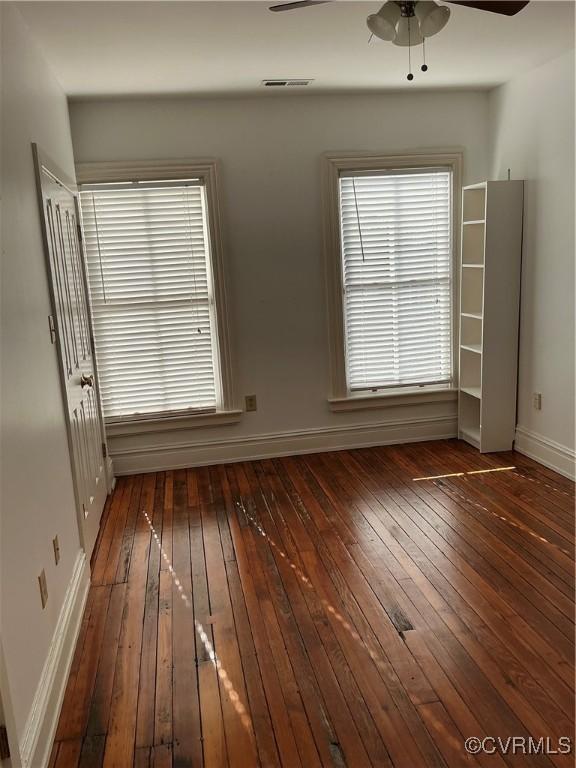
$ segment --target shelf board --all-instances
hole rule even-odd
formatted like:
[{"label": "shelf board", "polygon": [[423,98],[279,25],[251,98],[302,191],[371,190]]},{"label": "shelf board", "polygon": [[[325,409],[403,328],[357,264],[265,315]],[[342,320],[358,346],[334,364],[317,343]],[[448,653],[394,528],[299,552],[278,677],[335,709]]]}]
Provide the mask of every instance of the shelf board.
[{"label": "shelf board", "polygon": [[482,314],[480,313],[473,313],[461,312],[461,316],[463,317],[467,317],[475,319],[482,320]]},{"label": "shelf board", "polygon": [[463,187],[463,191],[478,189],[486,189],[487,185],[486,181],[482,182],[480,182],[476,184],[468,185]]},{"label": "shelf board", "polygon": [[460,387],[460,391],[478,399],[481,399],[481,387],[473,387]]},{"label": "shelf board", "polygon": [[482,352],[481,345],[464,344],[460,344],[461,348],[462,349],[479,354],[483,353]]},{"label": "shelf board", "polygon": [[464,226],[468,225],[472,225],[485,224],[485,219],[476,219],[474,220],[470,220],[464,221],[462,222]]},{"label": "shelf board", "polygon": [[462,267],[465,268],[469,268],[482,269],[484,268],[484,264],[483,264],[482,264],[462,263]]},{"label": "shelf board", "polygon": [[480,429],[477,427],[466,426],[468,427],[460,427],[461,438],[473,445],[474,447],[479,448],[480,446]]}]

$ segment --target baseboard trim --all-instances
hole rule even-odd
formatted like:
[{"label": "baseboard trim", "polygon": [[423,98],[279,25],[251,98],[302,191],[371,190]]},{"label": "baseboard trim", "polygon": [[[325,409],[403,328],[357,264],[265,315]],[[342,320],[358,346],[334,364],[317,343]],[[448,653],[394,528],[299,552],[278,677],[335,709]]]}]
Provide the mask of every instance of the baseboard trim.
[{"label": "baseboard trim", "polygon": [[455,416],[433,416],[422,418],[364,424],[280,432],[246,437],[221,439],[199,443],[177,444],[172,443],[148,445],[141,448],[129,448],[111,453],[116,474],[121,475],[233,462],[328,451],[342,450],[380,445],[452,438],[457,435],[457,420]]},{"label": "baseboard trim", "polygon": [[89,589],[89,575],[85,553],[81,550],[77,556],[53,637],[24,731],[20,747],[20,757],[22,768],[45,768],[48,763],[66,685]]},{"label": "baseboard trim", "polygon": [[522,427],[517,427],[515,436],[514,449],[519,452],[571,479],[576,479],[576,453],[569,448],[545,437]]}]

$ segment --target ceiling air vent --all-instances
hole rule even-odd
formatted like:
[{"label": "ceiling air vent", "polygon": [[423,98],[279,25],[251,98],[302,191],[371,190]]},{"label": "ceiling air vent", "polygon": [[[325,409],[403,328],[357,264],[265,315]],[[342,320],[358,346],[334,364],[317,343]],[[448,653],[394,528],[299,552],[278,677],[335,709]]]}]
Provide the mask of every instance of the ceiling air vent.
[{"label": "ceiling air vent", "polygon": [[314,80],[310,79],[271,79],[267,80],[263,80],[262,83],[265,87],[292,87],[297,86],[302,87],[307,86]]}]

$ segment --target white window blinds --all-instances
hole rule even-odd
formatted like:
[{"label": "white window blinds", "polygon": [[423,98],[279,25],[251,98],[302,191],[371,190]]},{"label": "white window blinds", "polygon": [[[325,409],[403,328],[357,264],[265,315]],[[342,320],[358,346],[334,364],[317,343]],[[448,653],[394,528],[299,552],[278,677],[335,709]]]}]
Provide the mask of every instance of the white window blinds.
[{"label": "white window blinds", "polygon": [[447,383],[451,380],[451,172],[445,169],[427,169],[348,174],[340,176],[340,205],[347,382],[350,391]]},{"label": "white window blinds", "polygon": [[218,399],[216,340],[205,189],[199,181],[157,182],[82,186],[80,195],[100,386],[104,414],[110,421],[140,415],[190,410],[215,411]]}]

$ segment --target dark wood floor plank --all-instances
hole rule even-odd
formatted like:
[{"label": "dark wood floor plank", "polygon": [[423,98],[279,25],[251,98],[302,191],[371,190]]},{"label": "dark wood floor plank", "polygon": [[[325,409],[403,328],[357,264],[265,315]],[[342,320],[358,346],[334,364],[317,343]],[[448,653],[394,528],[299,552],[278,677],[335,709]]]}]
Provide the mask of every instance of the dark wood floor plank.
[{"label": "dark wood floor plank", "polygon": [[163,521],[161,543],[163,555],[162,554],[161,570],[168,570],[168,566],[172,559],[173,527],[172,529],[173,519],[173,498],[174,478],[172,470],[164,473],[164,502]]},{"label": "dark wood floor plank", "polygon": [[173,471],[166,471],[164,475],[164,491],[161,534],[159,534],[160,542],[153,540],[160,553],[157,651],[156,660],[156,680],[154,714],[154,745],[172,744],[173,738],[173,644],[172,623],[173,601],[173,575],[169,569],[172,563],[173,517]]},{"label": "dark wood floor plank", "polygon": [[[268,580],[269,589],[279,629],[290,660],[291,666],[300,691],[321,764],[328,767],[339,758],[343,761],[342,748],[336,734],[329,710],[316,679],[308,653],[286,589],[286,583],[282,578],[274,556],[274,551],[278,546],[273,538],[267,532],[266,536],[258,535],[259,531],[255,528],[252,532],[255,545],[259,551]],[[257,513],[262,525],[270,521],[268,501],[264,492],[259,483],[260,468],[250,464],[246,471],[252,490],[252,497],[255,501]]]},{"label": "dark wood floor plank", "polygon": [[[250,525],[243,529],[244,543],[249,556],[268,643],[274,660],[294,733],[297,747],[303,766],[321,766],[321,760],[314,737],[313,729],[308,717],[303,696],[288,652],[285,646],[280,625],[276,614],[270,589],[268,574],[264,571],[258,552],[258,543],[253,534],[255,529]],[[246,506],[257,514],[248,475],[249,466],[236,465],[239,486]]]},{"label": "dark wood floor plank", "polygon": [[251,629],[241,583],[231,529],[236,516],[236,505],[239,500],[233,497],[224,466],[219,466],[218,471],[219,484],[222,490],[222,500],[225,507],[225,515],[218,516],[222,539],[222,524],[226,528],[234,556],[225,558],[225,565],[237,639],[245,682],[249,706],[249,713],[257,745],[260,764],[272,768],[278,768],[280,764],[278,752],[263,686]]},{"label": "dark wood floor plank", "polygon": [[[523,625],[523,629],[520,634],[520,641],[510,646],[522,652],[525,647],[524,642],[526,638],[534,648],[538,649],[544,658],[549,658],[553,668],[570,686],[573,682],[570,678],[570,665],[565,662],[570,658],[570,652],[571,642],[567,647],[565,643],[563,653],[559,654],[556,630],[548,624],[549,633],[553,636],[555,642],[547,643],[545,638],[535,632],[538,627],[526,627],[523,609],[522,600],[511,599],[508,591],[508,599],[497,589],[497,600],[501,607],[501,612],[508,617],[510,623]],[[477,611],[484,603],[476,596],[479,592],[475,592],[474,606]],[[507,625],[496,633],[507,632]],[[481,589],[482,582],[476,581],[477,586]],[[533,659],[530,663],[530,668],[534,667]],[[532,656],[528,651],[525,655]],[[543,627],[541,621],[538,626]],[[380,451],[374,452],[377,456]]]},{"label": "dark wood floor plank", "polygon": [[159,474],[156,479],[153,507],[152,524],[152,542],[149,555],[146,589],[139,684],[136,738],[136,747],[154,745],[155,703],[158,628],[159,620],[159,591],[161,552],[160,540],[163,523],[164,493],[164,476]]},{"label": "dark wood floor plank", "polygon": [[461,746],[464,740],[463,735],[457,728],[440,701],[436,701],[419,705],[418,709],[432,736],[450,768],[465,768],[478,765],[476,759],[468,753],[463,754]]},{"label": "dark wood floor plank", "polygon": [[127,582],[131,555],[134,542],[134,533],[137,520],[140,515],[140,504],[142,489],[143,475],[139,475],[133,478],[133,483],[131,497],[122,540],[115,580],[116,583]]},{"label": "dark wood floor plank", "polygon": [[212,635],[216,652],[220,665],[218,670],[220,686],[220,694],[230,766],[248,766],[256,764],[256,742],[248,711],[248,702],[241,660],[236,634],[225,564],[225,557],[218,518],[220,509],[225,505],[220,493],[215,492],[221,488],[217,476],[210,480],[210,487],[214,489],[213,495],[214,501],[202,504],[201,512],[202,534],[205,557],[207,583],[209,587],[209,593]]},{"label": "dark wood floor plank", "polygon": [[[515,472],[488,472],[475,470],[470,474],[470,463],[457,457],[450,460],[450,464],[464,473],[453,477],[439,478],[428,481],[412,481],[408,483],[416,490],[420,486],[429,487],[440,486],[444,490],[452,489],[478,509],[491,513],[490,520],[493,523],[501,520],[510,529],[529,543],[531,537],[550,546],[544,547],[548,554],[548,559],[553,558],[558,561],[558,566],[569,572],[574,553],[574,536],[557,523],[557,514],[552,515],[541,512],[543,500],[531,505],[524,503],[514,491],[517,481]],[[406,448],[401,452],[410,462],[414,471],[420,471],[422,454],[428,461],[427,470],[433,475],[442,469],[446,449],[426,450],[417,454]],[[383,460],[385,455],[379,450],[376,454]],[[396,470],[402,472],[401,468],[396,465]]]},{"label": "dark wood floor plank", "polygon": [[543,548],[541,538],[525,525],[516,523],[490,507],[475,501],[471,497],[469,488],[461,488],[458,484],[445,481],[433,481],[427,488],[418,490],[418,494],[423,498],[427,495],[450,511],[458,508],[458,517],[461,509],[464,524],[479,531],[488,538],[496,536],[501,545],[505,546],[508,554],[515,560],[523,561],[540,575],[539,581],[546,580],[551,586],[543,588],[548,591],[552,587],[568,598],[572,597],[571,573],[553,556],[558,550],[552,543]]},{"label": "dark wood floor plank", "polygon": [[[472,735],[482,738],[491,735],[477,719],[473,706],[469,706],[461,696],[451,680],[442,668],[436,656],[425,641],[426,634],[416,630],[405,632],[406,644],[420,664],[426,671],[442,703],[461,733],[467,736]],[[504,768],[505,763],[502,757],[497,754],[491,755],[477,755],[477,761],[482,765],[498,766]]]},{"label": "dark wood floor plank", "polygon": [[[263,515],[263,524],[269,532],[270,552],[281,580],[300,635],[296,642],[301,642],[309,659],[309,672],[307,667],[306,674],[315,681],[318,691],[317,696],[322,698],[322,705],[327,711],[326,735],[330,740],[328,746],[334,758],[336,750],[343,752],[341,759],[347,763],[353,763],[358,766],[373,765],[338,682],[338,679],[314,622],[307,603],[311,590],[311,586],[296,555],[286,543],[286,535],[282,536],[277,524],[285,523],[285,516],[291,512],[288,500],[272,470],[271,462],[263,462],[255,467],[266,504],[261,508]],[[383,765],[388,763],[388,754],[379,745],[374,754],[374,762]],[[342,655],[338,654],[338,665],[343,666]],[[361,699],[361,706],[365,709],[365,703]],[[316,605],[317,616],[320,606]],[[367,746],[371,747],[369,739]]]},{"label": "dark wood floor plank", "polygon": [[[302,554],[307,551],[305,533],[297,533],[301,524],[291,504],[297,499],[288,495],[274,469],[268,471],[268,483],[273,478],[274,503],[270,503],[270,512],[279,537],[284,555],[279,557],[279,567],[289,568],[293,572],[292,564],[296,566],[295,574],[300,582],[307,586],[301,591],[308,611],[312,620],[320,642],[318,652],[325,652],[341,690],[344,701],[343,706],[347,703],[352,717],[350,722],[355,724],[363,744],[369,755],[373,765],[390,765],[391,761],[365,700],[347,661],[345,654],[331,626],[326,620],[326,607],[322,602],[305,571]],[[314,657],[314,665],[321,671],[322,681],[318,682],[325,685],[329,682],[330,670],[322,671],[321,657]],[[345,745],[346,739],[339,730],[341,742]],[[336,727],[340,716],[334,715]],[[305,621],[300,621],[301,626],[306,626]],[[308,580],[303,582],[302,576]],[[297,539],[302,547],[298,546]],[[353,737],[353,733],[347,735]]]},{"label": "dark wood floor plank", "polygon": [[[551,580],[549,569],[554,556],[560,552],[555,545],[547,541],[539,546],[547,553],[545,564],[527,555],[535,549],[534,531],[524,524],[503,519],[502,510],[487,500],[485,504],[478,503],[471,496],[475,489],[470,487],[471,482],[477,483],[483,481],[456,478],[415,484],[399,489],[407,500],[416,496],[420,502],[432,508],[438,516],[458,532],[462,532],[465,539],[485,557],[505,571],[511,568],[518,576],[527,580],[536,593],[546,598],[567,616],[573,619],[573,601],[567,596],[570,591],[566,582],[560,582],[568,591],[559,590],[559,585]],[[567,556],[560,553],[563,560],[568,560]],[[568,581],[568,574],[565,570],[565,574]]]},{"label": "dark wood floor plank", "polygon": [[208,587],[208,579],[202,509],[200,505],[211,504],[208,470],[204,469],[195,472],[187,471],[188,503],[193,500],[194,506],[189,507],[189,523],[190,551],[193,591],[193,608],[197,639],[198,682],[202,730],[204,762],[206,766],[229,766],[225,732],[225,721],[221,691],[219,685],[219,675],[228,675],[224,662],[220,657],[220,650],[215,641],[214,624],[216,620],[211,603]]},{"label": "dark wood floor plank", "polygon": [[87,728],[90,708],[102,646],[106,624],[106,619],[110,602],[111,588],[107,586],[91,587],[94,592],[94,597],[86,639],[75,686],[73,711],[68,720],[69,725],[68,738],[82,738]]},{"label": "dark wood floor plank", "polygon": [[82,739],[73,739],[71,740],[65,740],[61,742],[59,748],[55,764],[55,768],[77,768],[79,763],[82,744]]},{"label": "dark wood floor plank", "polygon": [[[133,546],[125,596],[125,605],[115,671],[109,723],[104,759],[104,767],[109,768],[130,765],[134,758],[139,680],[146,584],[150,552],[151,534],[149,526],[143,514],[139,514],[136,521]],[[154,497],[155,475],[151,474],[143,479],[141,502],[142,510],[151,510]]]},{"label": "dark wood floor plank", "polygon": [[[374,514],[373,523],[378,527],[379,518],[386,519],[386,525],[379,529],[379,535],[389,537],[388,525],[394,535],[388,541],[398,538],[409,558],[416,562],[429,583],[433,583],[440,592],[458,592],[475,612],[479,612],[489,625],[494,626],[497,633],[507,630],[500,625],[505,619],[519,636],[518,650],[522,650],[523,641],[528,643],[545,658],[565,682],[571,682],[570,654],[567,639],[561,636],[562,649],[556,646],[558,635],[553,625],[547,625],[548,636],[544,637],[531,626],[520,611],[516,610],[493,588],[483,579],[476,574],[462,558],[455,558],[465,573],[463,574],[452,562],[413,522],[396,503],[390,494],[382,490],[381,481],[375,485],[369,467],[364,467],[361,450],[353,455],[338,456],[338,461],[342,461],[361,496]],[[462,574],[450,584],[443,574]],[[448,603],[455,598],[449,597]]]},{"label": "dark wood floor plank", "polygon": [[[324,522],[320,524],[325,526],[315,531],[310,523],[308,529],[315,545],[315,551],[306,551],[302,553],[303,562],[310,577],[327,610],[326,614],[348,658],[357,680],[365,695],[367,704],[372,712],[395,765],[413,765],[427,760],[430,765],[444,765],[420,719],[413,717],[413,707],[406,692],[399,683],[395,673],[349,588],[345,584],[322,540],[331,534]],[[292,482],[306,509],[320,514],[320,507],[314,500],[308,486],[309,476],[300,474],[301,465],[295,460],[287,459],[279,462],[287,467],[287,478]]]},{"label": "dark wood floor plank", "polygon": [[117,480],[115,489],[111,499],[109,511],[103,523],[103,527],[100,532],[98,544],[97,556],[93,563],[91,582],[94,585],[102,585],[103,581],[109,554],[110,548],[113,544],[118,521],[118,517],[123,501],[124,494],[131,481],[130,477],[122,477]]},{"label": "dark wood floor plank", "polygon": [[67,683],[58,724],[55,736],[55,741],[60,742],[64,734],[69,727],[69,722],[73,715],[74,711],[76,681],[78,676],[88,629],[94,594],[93,588],[90,588],[88,594],[77,641]]},{"label": "dark wood floor plank", "polygon": [[[283,766],[293,766],[298,768],[302,766],[294,732],[271,648],[265,627],[265,620],[261,610],[259,598],[260,588],[256,587],[249,555],[250,549],[245,543],[243,531],[249,524],[245,517],[240,512],[238,520],[234,514],[231,518],[231,527],[245,602],[259,664],[260,670],[276,741]],[[245,478],[235,466],[226,467],[227,477],[235,497],[239,499],[248,492]]]},{"label": "dark wood floor plank", "polygon": [[[459,597],[441,574],[428,565],[427,561],[420,557],[419,551],[413,548],[411,541],[401,536],[400,539],[405,549],[400,548],[387,530],[376,526],[379,533],[394,551],[396,556],[401,558],[410,571],[415,583],[419,584],[427,598],[437,611],[442,610],[438,615],[451,617],[451,621],[459,621],[458,617],[449,610],[448,604],[456,605],[459,616],[465,618],[472,632],[478,636],[484,646],[493,647],[498,634],[490,633],[487,628]],[[550,675],[550,670],[546,670],[541,658],[528,650],[505,622],[497,622],[498,632],[510,637],[510,648],[519,648],[523,651],[518,656],[523,661],[525,670],[530,670],[541,683],[542,691],[550,691],[555,699],[567,706],[572,700],[572,696],[568,689],[558,680]],[[475,593],[474,607],[480,610],[486,601],[479,593]],[[397,527],[394,532],[398,536],[400,532]],[[484,616],[490,616],[489,613],[481,611]],[[443,598],[448,590],[447,601]],[[503,668],[509,669],[507,661]],[[510,664],[512,669],[518,665]]]},{"label": "dark wood floor plank", "polygon": [[498,594],[501,600],[509,605],[514,605],[534,630],[540,634],[544,631],[553,636],[555,646],[568,658],[572,658],[574,646],[570,629],[570,621],[551,608],[548,622],[539,607],[534,605],[518,583],[511,583],[506,577],[510,572],[505,575],[490,567],[489,563],[476,556],[460,537],[450,541],[434,527],[432,518],[404,499],[395,489],[384,489],[384,482],[381,478],[382,470],[372,456],[359,451],[356,460],[366,469],[372,487],[378,498],[393,501],[396,518],[415,541],[424,542],[426,550],[432,557],[436,557],[437,553],[459,571],[469,581],[484,590],[491,590]]},{"label": "dark wood floor plank", "polygon": [[83,742],[79,762],[79,768],[101,768],[104,756],[105,742],[105,734],[98,735],[91,735],[86,737]]},{"label": "dark wood floor plank", "polygon": [[152,768],[152,749],[149,747],[139,747],[135,749],[134,754],[133,764],[134,768]]},{"label": "dark wood floor plank", "polygon": [[101,649],[110,597],[111,588],[107,586],[90,587],[93,592],[92,607],[81,659],[75,681],[74,696],[66,728],[60,731],[62,739],[81,739],[86,731],[91,702]]},{"label": "dark wood floor plank", "polygon": [[122,620],[125,605],[126,583],[119,583],[112,586],[101,651],[98,663],[98,668],[86,731],[89,736],[107,734],[117,654],[119,645]]},{"label": "dark wood floor plank", "polygon": [[115,583],[120,559],[122,554],[122,547],[126,525],[129,514],[134,483],[134,478],[128,477],[126,483],[119,508],[118,508],[111,540],[105,569],[102,578],[103,584],[111,584]]},{"label": "dark wood floor plank", "polygon": [[193,589],[191,572],[189,522],[187,494],[186,471],[178,470],[174,472],[173,489],[172,558],[169,570],[173,577],[172,600],[173,686],[173,761],[177,768],[198,768],[203,765],[202,737],[198,679],[196,664],[198,640],[194,624],[192,599]]},{"label": "dark wood floor plank", "polygon": [[172,744],[164,744],[162,745],[158,745],[153,748],[151,756],[151,768],[172,768]]},{"label": "dark wood floor plank", "polygon": [[[477,455],[473,448],[457,444],[457,458],[468,463],[469,469],[473,470],[506,466],[515,467],[510,472],[506,472],[507,477],[503,477],[500,473],[493,473],[489,480],[499,487],[500,491],[514,499],[529,502],[525,508],[528,514],[538,514],[541,508],[548,513],[541,518],[548,524],[562,523],[562,527],[569,537],[574,538],[573,512],[575,496],[575,486],[573,482],[547,469],[519,453],[511,452]],[[455,441],[447,441],[449,450],[454,451]],[[541,475],[542,470],[549,472],[549,476]],[[439,450],[444,451],[444,446],[438,445]],[[455,455],[453,451],[451,458]]]},{"label": "dark wood floor plank", "polygon": [[[344,573],[344,579],[349,584],[374,632],[379,642],[381,652],[386,654],[394,671],[398,676],[415,705],[436,700],[434,692],[422,671],[407,651],[400,634],[402,629],[410,626],[407,617],[402,616],[400,607],[378,582],[378,575],[369,564],[360,564],[349,553],[348,547],[354,547],[356,542],[352,542],[346,547],[334,540],[331,549],[335,561],[339,563],[340,570],[346,562],[349,566]],[[309,485],[318,480],[317,493],[324,492],[326,499],[341,516],[343,511],[336,495],[331,492],[322,471],[323,465],[308,458],[304,461],[306,465],[305,476]],[[314,475],[314,468],[320,469],[319,474]],[[354,566],[358,569],[359,573],[355,575]],[[384,616],[381,609],[384,604],[385,610]],[[361,538],[362,544],[367,532]],[[310,467],[312,472],[308,473]]]},{"label": "dark wood floor plank", "polygon": [[107,502],[92,562],[92,579],[49,764],[51,768],[350,768],[567,768],[573,760],[564,754],[466,754],[463,741],[469,736],[574,738],[574,484],[517,453],[481,455],[465,444],[451,440],[177,470],[121,478]]},{"label": "dark wood floor plank", "polygon": [[397,491],[434,530],[447,541],[453,543],[454,549],[463,555],[469,564],[502,594],[507,593],[527,600],[541,613],[546,613],[547,618],[571,637],[570,629],[573,624],[573,607],[570,600],[559,592],[546,578],[533,568],[525,564],[522,558],[513,550],[509,550],[498,537],[492,535],[489,529],[476,524],[467,514],[462,514],[462,509],[446,503],[446,493],[439,492],[433,493],[421,484],[400,485]]},{"label": "dark wood floor plank", "polygon": [[173,682],[172,678],[173,660],[172,615],[172,576],[168,570],[161,570],[159,586],[158,641],[156,665],[156,672],[154,741],[154,745],[171,744],[173,739],[173,701],[172,696]]}]

